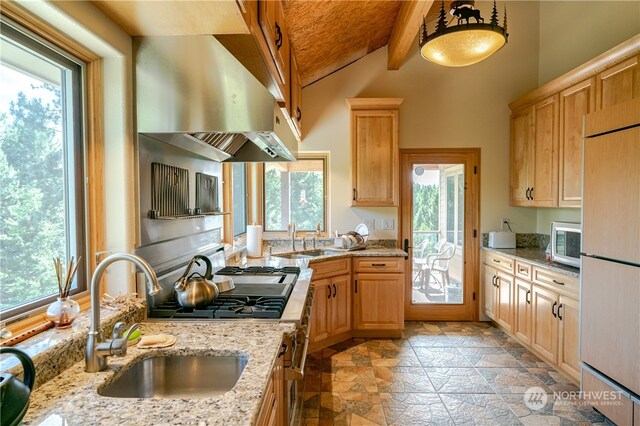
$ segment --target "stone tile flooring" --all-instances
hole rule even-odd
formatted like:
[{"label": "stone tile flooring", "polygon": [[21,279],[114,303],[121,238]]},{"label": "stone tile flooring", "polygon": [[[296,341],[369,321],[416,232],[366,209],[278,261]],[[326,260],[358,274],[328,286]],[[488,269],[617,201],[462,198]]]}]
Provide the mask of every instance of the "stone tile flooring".
[{"label": "stone tile flooring", "polygon": [[[306,364],[304,400],[302,425],[513,425],[517,424],[538,425],[612,424],[597,412],[563,393],[556,398],[553,392],[570,392],[579,390],[576,386],[523,347],[519,343],[488,323],[441,322],[407,322],[402,339],[353,339],[308,355]],[[525,391],[535,386],[543,400],[546,393],[547,403],[542,406],[529,408],[524,399]]]}]

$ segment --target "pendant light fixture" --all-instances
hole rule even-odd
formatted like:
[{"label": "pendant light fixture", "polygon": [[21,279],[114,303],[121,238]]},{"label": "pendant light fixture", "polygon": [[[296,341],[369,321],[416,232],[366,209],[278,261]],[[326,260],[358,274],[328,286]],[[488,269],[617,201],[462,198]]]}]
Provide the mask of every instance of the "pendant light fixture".
[{"label": "pendant light fixture", "polygon": [[499,25],[496,1],[494,0],[490,23],[485,23],[478,9],[475,9],[473,0],[460,0],[451,2],[451,15],[457,19],[457,25],[447,26],[444,0],[441,4],[441,8],[435,31],[431,34],[427,34],[427,27],[426,18],[423,17],[419,41],[421,55],[426,59],[437,64],[452,67],[460,67],[470,65],[482,61],[503,47],[508,42],[506,6],[505,8],[503,26]]}]

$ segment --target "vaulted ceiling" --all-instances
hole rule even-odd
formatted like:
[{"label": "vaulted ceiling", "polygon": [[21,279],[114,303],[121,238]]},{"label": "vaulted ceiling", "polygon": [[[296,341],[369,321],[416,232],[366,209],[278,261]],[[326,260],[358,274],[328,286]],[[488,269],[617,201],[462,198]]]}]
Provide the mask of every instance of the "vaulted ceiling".
[{"label": "vaulted ceiling", "polygon": [[291,45],[294,51],[303,86],[309,85],[354,62],[368,54],[388,44],[392,38],[401,39],[403,53],[396,56],[394,67],[390,62],[389,69],[397,69],[407,53],[408,48],[417,48],[414,43],[422,17],[426,13],[428,21],[436,19],[441,3],[432,1],[372,0],[285,0],[284,5],[285,16]]}]

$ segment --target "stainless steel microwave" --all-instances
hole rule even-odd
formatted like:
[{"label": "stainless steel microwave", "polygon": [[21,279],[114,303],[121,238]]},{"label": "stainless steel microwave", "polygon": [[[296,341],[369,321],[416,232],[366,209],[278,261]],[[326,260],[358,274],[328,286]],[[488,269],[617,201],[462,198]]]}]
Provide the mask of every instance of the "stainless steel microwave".
[{"label": "stainless steel microwave", "polygon": [[551,237],[551,257],[554,262],[561,263],[579,268],[580,264],[581,238],[581,223],[559,222],[552,222]]}]

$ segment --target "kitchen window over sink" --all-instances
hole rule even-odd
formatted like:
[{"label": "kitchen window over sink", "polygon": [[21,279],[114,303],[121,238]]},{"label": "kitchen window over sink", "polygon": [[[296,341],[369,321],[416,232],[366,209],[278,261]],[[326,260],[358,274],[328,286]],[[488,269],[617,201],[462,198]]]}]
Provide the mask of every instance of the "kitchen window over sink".
[{"label": "kitchen window over sink", "polygon": [[85,269],[87,232],[85,201],[85,63],[16,24],[3,18],[0,34],[0,319],[4,320],[45,305],[54,300],[58,294],[58,286],[52,258],[59,257],[65,266],[73,256],[76,260],[83,256],[70,294],[75,294],[86,290],[86,274]]},{"label": "kitchen window over sink", "polygon": [[273,163],[264,163],[264,225],[265,231],[286,231],[288,223],[295,222],[299,231],[316,231],[318,224],[322,232],[326,229],[326,167],[327,159],[323,156],[313,155],[315,156],[300,156],[297,162]]}]

